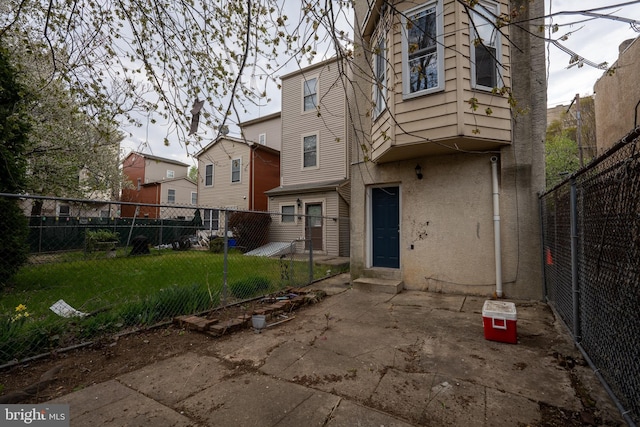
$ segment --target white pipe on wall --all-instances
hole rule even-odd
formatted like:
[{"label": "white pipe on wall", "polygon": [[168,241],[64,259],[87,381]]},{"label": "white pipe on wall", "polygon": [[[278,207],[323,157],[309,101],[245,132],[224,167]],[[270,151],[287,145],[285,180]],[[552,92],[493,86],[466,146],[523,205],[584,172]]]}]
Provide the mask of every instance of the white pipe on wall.
[{"label": "white pipe on wall", "polygon": [[498,159],[495,155],[491,157],[492,179],[493,209],[494,233],[494,245],[495,259],[496,281],[496,295],[499,299],[503,296],[502,283],[501,248],[500,221],[499,195],[498,176]]}]

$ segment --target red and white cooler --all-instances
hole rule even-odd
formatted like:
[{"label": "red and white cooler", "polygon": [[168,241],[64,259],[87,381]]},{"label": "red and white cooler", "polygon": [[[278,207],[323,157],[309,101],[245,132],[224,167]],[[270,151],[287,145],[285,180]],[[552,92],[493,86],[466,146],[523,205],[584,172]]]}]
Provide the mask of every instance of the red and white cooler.
[{"label": "red and white cooler", "polygon": [[511,302],[490,300],[486,300],[484,304],[482,313],[485,339],[489,340],[517,344],[517,314],[515,304]]}]

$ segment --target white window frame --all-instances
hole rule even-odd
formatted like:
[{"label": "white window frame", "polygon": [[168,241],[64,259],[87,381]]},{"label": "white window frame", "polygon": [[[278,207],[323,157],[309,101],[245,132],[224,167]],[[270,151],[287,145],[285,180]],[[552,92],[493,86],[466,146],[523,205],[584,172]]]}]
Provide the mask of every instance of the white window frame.
[{"label": "white window frame", "polygon": [[[176,190],[172,188],[168,188],[167,191],[167,204],[175,204],[176,202]],[[171,194],[173,191],[173,201],[171,201]]]},{"label": "white window frame", "polygon": [[[305,77],[302,81],[302,110],[304,113],[313,111],[317,111],[318,102],[319,84],[319,79],[317,75],[313,76]],[[307,94],[306,91],[308,87],[308,82],[313,81],[311,80],[315,80],[315,92]],[[314,97],[313,107],[307,109],[306,102],[305,104],[305,99],[310,96]]]},{"label": "white window frame", "polygon": [[[373,57],[373,75],[374,79],[373,84],[373,118],[376,119],[387,107],[387,67],[386,60],[387,56],[386,39],[384,34],[379,34],[374,39],[374,43],[372,55]],[[381,71],[380,75],[377,73]]]},{"label": "white window frame", "polygon": [[[204,209],[203,218],[203,224],[205,228],[212,231],[219,230],[220,214],[220,209]],[[214,211],[215,213],[216,219],[214,219]]]},{"label": "white window frame", "polygon": [[[498,17],[500,12],[500,4],[490,1],[482,0],[474,8],[469,10],[469,17],[471,72],[471,83],[473,88],[490,91],[499,86],[502,79],[501,71],[502,51],[502,43],[500,31],[495,26],[495,18],[492,22],[485,18],[491,18],[491,12]],[[491,86],[482,85],[477,82],[476,57],[476,40],[480,37],[477,33],[472,22],[478,27],[486,25],[490,26],[492,30],[491,37],[495,40],[483,40],[483,44],[488,47],[495,49],[495,58],[491,58],[494,63],[495,69],[495,85]],[[481,12],[475,12],[480,8]]]},{"label": "white window frame", "polygon": [[[235,158],[231,159],[231,183],[234,184],[241,183],[242,181],[242,159],[240,158]],[[235,182],[234,180],[234,162],[238,162],[238,169],[237,167],[238,178]]]},{"label": "white window frame", "polygon": [[175,176],[175,171],[171,170],[167,170],[167,171],[166,175],[168,179],[173,179]]},{"label": "white window frame", "polygon": [[[209,163],[205,165],[204,170],[204,186],[207,187],[213,187],[214,183],[214,165],[213,163]],[[211,183],[207,184],[207,169],[210,165],[211,169]]]},{"label": "white window frame", "polygon": [[193,192],[192,190],[191,195],[191,204],[193,205],[197,205],[197,192]]},{"label": "white window frame", "polygon": [[[402,16],[401,20],[402,24],[401,28],[402,40],[402,60],[403,80],[402,84],[403,90],[403,99],[408,99],[444,90],[445,85],[444,58],[444,38],[443,34],[444,30],[442,5],[442,1],[437,1],[433,0],[411,9],[407,10]],[[432,87],[411,92],[411,73],[409,65],[409,50],[407,22],[410,17],[417,15],[435,7],[436,31],[436,47],[434,52],[437,57],[437,62],[436,66],[437,74],[437,84]]]},{"label": "white window frame", "polygon": [[[280,223],[285,224],[293,224],[297,223],[296,212],[296,204],[293,202],[289,204],[281,204],[280,207]],[[292,213],[286,213],[284,212],[284,208],[293,208],[293,209]],[[291,218],[291,220],[285,221],[285,217],[290,218]]]},{"label": "white window frame", "polygon": [[[70,205],[68,204],[60,204],[58,207],[58,216],[63,216],[67,217],[70,216],[71,210]],[[62,208],[66,208],[66,210],[67,212],[62,213]]]},{"label": "white window frame", "polygon": [[[319,133],[315,132],[316,133],[311,133],[302,135],[301,140],[301,169],[303,170],[318,169],[320,161],[319,142],[320,138],[319,137]],[[311,166],[305,166],[305,139],[313,136],[315,139],[315,165]]]},{"label": "white window frame", "polygon": [[266,133],[260,133],[258,137],[258,143],[261,145],[266,145]]},{"label": "white window frame", "polygon": [[141,178],[137,178],[137,191],[140,191],[142,186],[142,180]]}]

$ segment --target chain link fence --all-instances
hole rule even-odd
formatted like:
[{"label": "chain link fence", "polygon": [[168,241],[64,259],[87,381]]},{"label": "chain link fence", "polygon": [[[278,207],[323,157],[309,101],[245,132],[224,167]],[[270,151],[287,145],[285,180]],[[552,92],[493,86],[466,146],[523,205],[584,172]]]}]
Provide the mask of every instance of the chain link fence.
[{"label": "chain link fence", "polygon": [[[348,218],[333,218],[273,213],[242,211],[196,206],[134,204],[40,197],[6,195],[0,195],[0,203],[19,207],[22,219],[0,217],[2,230],[19,230],[21,222],[28,230],[26,249],[17,239],[13,248],[4,248],[0,253],[0,335],[0,365],[6,365],[55,350],[94,340],[101,336],[170,321],[177,316],[208,313],[226,307],[241,305],[267,295],[276,295],[348,269],[348,254],[334,252],[332,242],[345,238],[339,234],[349,229]],[[16,261],[24,248],[25,255],[21,262]]]},{"label": "chain link fence", "polygon": [[559,185],[541,196],[541,216],[543,229],[545,288],[549,302],[569,328],[576,342],[614,397],[627,422],[632,426],[640,422],[640,276],[640,130],[639,127],[606,153]]}]

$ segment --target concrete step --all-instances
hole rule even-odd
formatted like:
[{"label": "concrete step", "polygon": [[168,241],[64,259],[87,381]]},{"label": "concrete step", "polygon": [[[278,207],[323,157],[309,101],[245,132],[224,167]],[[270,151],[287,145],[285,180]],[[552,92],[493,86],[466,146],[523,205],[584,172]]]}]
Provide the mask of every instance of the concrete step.
[{"label": "concrete step", "polygon": [[402,280],[362,277],[353,281],[353,288],[361,291],[385,293],[393,294],[397,294],[401,292],[403,288],[403,282]]},{"label": "concrete step", "polygon": [[400,269],[387,268],[374,267],[365,269],[362,273],[362,277],[371,278],[377,278],[391,280],[402,280],[402,273]]}]

